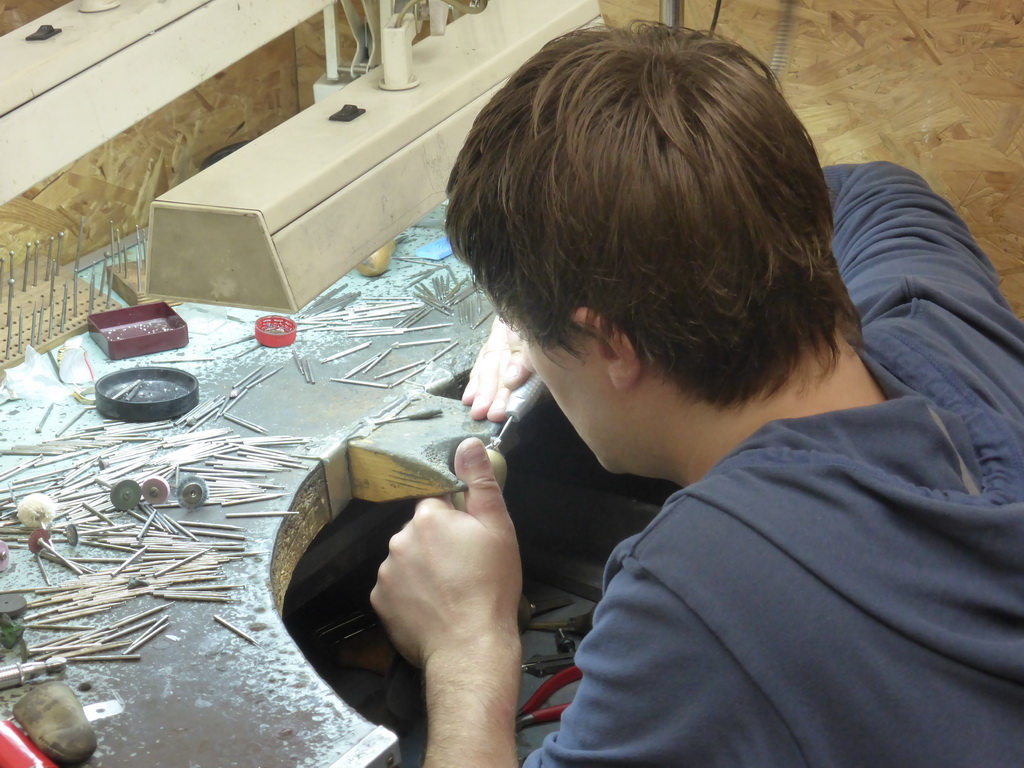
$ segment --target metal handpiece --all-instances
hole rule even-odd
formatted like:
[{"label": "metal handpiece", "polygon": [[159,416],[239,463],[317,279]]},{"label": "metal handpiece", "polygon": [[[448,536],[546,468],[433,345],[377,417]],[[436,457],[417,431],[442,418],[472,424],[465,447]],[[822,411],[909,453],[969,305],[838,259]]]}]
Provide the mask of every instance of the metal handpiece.
[{"label": "metal handpiece", "polygon": [[23,685],[28,681],[45,674],[59,674],[65,670],[67,663],[66,658],[56,656],[43,661],[31,661],[23,663],[15,663],[0,668],[0,689],[7,689]]},{"label": "metal handpiece", "polygon": [[533,375],[522,385],[511,393],[506,407],[507,419],[497,436],[490,443],[489,448],[496,450],[500,447],[502,439],[512,423],[517,422],[534,406],[547,389],[544,383],[537,375]]},{"label": "metal handpiece", "polygon": [[546,390],[546,386],[538,376],[533,375],[524,384],[511,393],[506,408],[506,413],[510,419],[518,421],[533,407]]}]

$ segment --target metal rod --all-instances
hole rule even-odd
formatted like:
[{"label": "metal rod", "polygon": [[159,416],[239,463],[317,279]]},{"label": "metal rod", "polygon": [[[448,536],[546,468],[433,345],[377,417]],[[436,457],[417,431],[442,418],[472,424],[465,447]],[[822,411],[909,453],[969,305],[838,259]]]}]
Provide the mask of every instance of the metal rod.
[{"label": "metal rod", "polygon": [[395,348],[400,348],[438,344],[447,344],[451,342],[452,338],[441,338],[439,339],[435,339],[407,342],[396,342],[391,345]]},{"label": "metal rod", "polygon": [[225,513],[225,517],[233,519],[246,518],[279,517],[300,515],[299,511],[267,511],[263,512],[251,512],[229,513]]},{"label": "metal rod", "polygon": [[112,577],[120,574],[123,570],[146,552],[148,548],[148,545],[143,546],[130,557],[129,557],[110,573]]},{"label": "metal rod", "polygon": [[245,632],[219,616],[214,614],[213,618],[223,626],[247,641],[260,648],[260,643],[251,636]]},{"label": "metal rod", "polygon": [[47,586],[52,586],[46,571],[43,565],[42,558],[37,554],[35,559],[44,581]]},{"label": "metal rod", "polygon": [[410,369],[418,366],[425,365],[427,361],[423,359],[387,371],[374,377],[374,380],[379,380]]},{"label": "metal rod", "polygon": [[35,430],[36,433],[40,433],[46,421],[50,415],[55,405],[51,403],[45,412],[44,415],[36,427]]},{"label": "metal rod", "polygon": [[266,429],[254,423],[235,416],[229,413],[222,414],[225,419],[256,432],[263,434],[269,434]]},{"label": "metal rod", "polygon": [[354,353],[370,346],[372,342],[365,342],[319,360],[321,364],[333,361]]},{"label": "metal rod", "polygon": [[73,417],[56,433],[55,437],[59,437],[71,427],[78,420],[84,416],[88,409],[83,409]]},{"label": "metal rod", "polygon": [[65,236],[65,231],[61,231],[58,233],[57,248],[57,255],[55,268],[58,274],[61,266],[63,245],[63,241]]},{"label": "metal rod", "polygon": [[49,302],[50,307],[49,316],[49,334],[51,338],[54,336],[53,329],[54,304],[55,292],[55,281],[56,277],[55,270],[52,270],[50,277]]},{"label": "metal rod", "polygon": [[331,381],[343,383],[353,384],[378,388],[390,388],[388,385],[379,383],[343,378],[331,378]]},{"label": "metal rod", "polygon": [[[106,291],[107,292],[106,299],[106,307],[109,308],[112,303],[111,295],[112,291],[113,261],[112,262],[109,268],[104,269],[107,282]],[[106,263],[107,251],[104,254],[104,264]]]},{"label": "metal rod", "polygon": [[14,280],[12,277],[9,281],[8,308],[7,309],[7,334],[5,360],[10,360],[10,354],[12,326],[13,304]]},{"label": "metal rod", "polygon": [[136,248],[136,258],[135,260],[137,280],[136,289],[137,296],[141,296],[142,292],[142,279],[141,262],[139,256],[138,245]]},{"label": "metal rod", "polygon": [[144,268],[144,238],[139,226],[136,224],[136,257],[137,261],[142,262]]},{"label": "metal rod", "polygon": [[46,268],[44,276],[44,280],[50,280],[53,271],[52,267],[53,253],[54,237],[50,236],[48,243],[48,247],[46,259]]},{"label": "metal rod", "polygon": [[684,23],[684,0],[660,0],[660,21],[665,24],[671,27],[681,27]]},{"label": "metal rod", "polygon": [[84,228],[85,218],[83,214],[80,218],[80,222],[78,232],[76,248],[76,254],[74,268],[74,273],[77,278],[79,271],[82,243],[82,236]]},{"label": "metal rod", "polygon": [[216,350],[239,343],[256,339],[254,335],[250,335],[211,347],[211,351]]},{"label": "metal rod", "polygon": [[62,335],[65,331],[67,310],[68,290],[68,282],[64,281],[63,291],[62,306],[60,324],[60,332]]}]

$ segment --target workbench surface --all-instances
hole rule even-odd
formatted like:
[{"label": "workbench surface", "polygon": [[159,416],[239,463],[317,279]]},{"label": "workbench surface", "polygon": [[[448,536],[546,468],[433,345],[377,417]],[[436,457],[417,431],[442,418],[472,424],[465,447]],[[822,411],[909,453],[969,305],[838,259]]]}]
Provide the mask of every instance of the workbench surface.
[{"label": "workbench surface", "polygon": [[[175,308],[190,325],[190,344],[182,349],[111,362],[88,337],[83,345],[97,376],[158,361],[194,374],[200,382],[200,403],[222,396],[247,375],[281,369],[249,391],[227,412],[266,429],[267,436],[218,417],[200,424],[155,424],[139,432],[104,421],[94,409],[67,426],[85,407],[69,395],[59,400],[45,419],[50,400],[23,397],[0,405],[0,515],[0,538],[11,544],[10,567],[0,575],[0,591],[21,591],[29,604],[23,640],[34,658],[48,658],[53,641],[160,607],[160,612],[138,618],[139,632],[98,641],[113,647],[73,656],[63,677],[85,705],[119,698],[125,711],[94,723],[100,745],[87,766],[355,766],[388,764],[394,738],[356,715],[318,676],[285,630],[280,613],[291,572],[314,535],[355,497],[383,500],[451,490],[457,484],[449,472],[451,452],[463,436],[492,436],[496,425],[470,422],[465,408],[453,397],[455,377],[467,370],[490,326],[487,302],[473,292],[465,269],[451,258],[434,266],[400,259],[380,278],[351,274],[323,294],[327,298],[359,293],[347,306],[356,308],[382,299],[431,294],[447,311],[432,308],[413,325],[451,324],[397,335],[357,337],[337,327],[317,329],[301,318],[295,345],[278,349],[226,343],[250,335],[257,312],[185,305]],[[95,480],[143,479],[159,473],[172,482],[178,460],[211,480],[210,500],[234,498],[210,465],[217,459],[163,458],[186,448],[215,445],[229,466],[236,457],[257,466],[260,500],[183,509],[174,502],[132,514],[113,509],[108,490]],[[53,589],[47,592],[37,558],[25,547],[27,533],[15,516],[16,503],[35,490],[58,496],[58,517],[51,525],[53,547],[88,571],[81,576],[50,558],[42,563]],[[362,380],[385,384],[407,374],[374,377],[448,349],[413,377],[390,389],[335,382],[358,363],[398,342],[445,338],[457,343],[396,347]],[[441,417],[374,425],[366,419],[400,400],[406,413],[439,408]],[[90,661],[90,655],[119,655],[162,615],[168,626],[137,650],[138,660]],[[441,232],[414,228],[396,255],[405,257]],[[91,615],[75,614],[83,596],[102,592],[111,600]],[[0,692],[0,712],[6,718],[28,685]],[[369,346],[328,364],[319,360],[367,341]],[[118,459],[142,448],[149,462],[137,467]],[[315,384],[301,374],[292,353],[309,360]],[[228,514],[263,511],[299,514],[229,519]],[[118,574],[113,572],[145,544],[148,550]],[[19,646],[5,653],[4,664],[21,660]],[[68,542],[67,524],[74,521],[80,543]],[[215,614],[250,637],[253,643],[214,619]],[[380,320],[368,324],[391,327],[400,321]],[[237,526],[240,530],[206,527],[202,524]]]}]

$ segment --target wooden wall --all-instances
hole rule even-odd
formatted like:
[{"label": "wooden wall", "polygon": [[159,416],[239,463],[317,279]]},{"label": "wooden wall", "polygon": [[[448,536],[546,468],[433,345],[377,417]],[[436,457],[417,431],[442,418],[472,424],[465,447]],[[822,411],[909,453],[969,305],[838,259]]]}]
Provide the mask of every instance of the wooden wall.
[{"label": "wooden wall", "polygon": [[[823,164],[885,160],[901,163],[920,173],[958,209],[1001,274],[1003,291],[1019,315],[1024,317],[1024,0],[801,0],[797,4],[791,54],[782,81],[787,96],[813,136]],[[767,60],[773,57],[780,17],[781,0],[724,0],[717,29]],[[609,22],[621,24],[632,18],[657,19],[659,3],[654,0],[602,0]],[[707,29],[714,3],[708,0],[686,2],[686,25]]]},{"label": "wooden wall", "polygon": [[[823,163],[895,160],[918,171],[957,207],[999,269],[1005,292],[1020,314],[1024,314],[1024,0],[797,0],[791,55],[782,80],[786,93],[814,137]],[[23,253],[25,239],[46,238],[62,229],[75,234],[81,214],[89,216],[85,252],[104,246],[111,220],[128,232],[147,221],[149,201],[192,173],[209,153],[233,142],[256,137],[312,102],[312,83],[323,73],[323,26],[318,16],[229,68],[0,209],[0,249]],[[771,59],[779,26],[781,0],[724,0],[718,29],[766,59]],[[63,0],[0,0],[0,34],[27,24]],[[657,19],[659,0],[601,0],[608,23],[623,24],[634,18]],[[714,3],[710,0],[686,2],[686,25],[707,28]]]}]

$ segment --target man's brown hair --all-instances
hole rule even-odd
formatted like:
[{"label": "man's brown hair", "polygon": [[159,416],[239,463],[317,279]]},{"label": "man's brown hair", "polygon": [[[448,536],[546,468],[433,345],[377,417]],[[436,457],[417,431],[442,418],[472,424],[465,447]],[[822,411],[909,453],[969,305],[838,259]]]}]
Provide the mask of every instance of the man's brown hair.
[{"label": "man's brown hair", "polygon": [[644,361],[678,384],[684,393],[723,408],[777,392],[808,352],[832,366],[838,353],[837,335],[859,342],[859,321],[831,251],[832,222],[828,191],[809,135],[783,98],[769,68],[740,47],[713,35],[638,23],[627,29],[593,28],[570,33],[547,44],[510,79],[478,116],[450,176],[447,232],[455,252],[468,263],[501,316],[533,344],[574,350],[583,330],[572,318],[580,306],[595,312],[606,330],[617,329],[628,337]]}]

